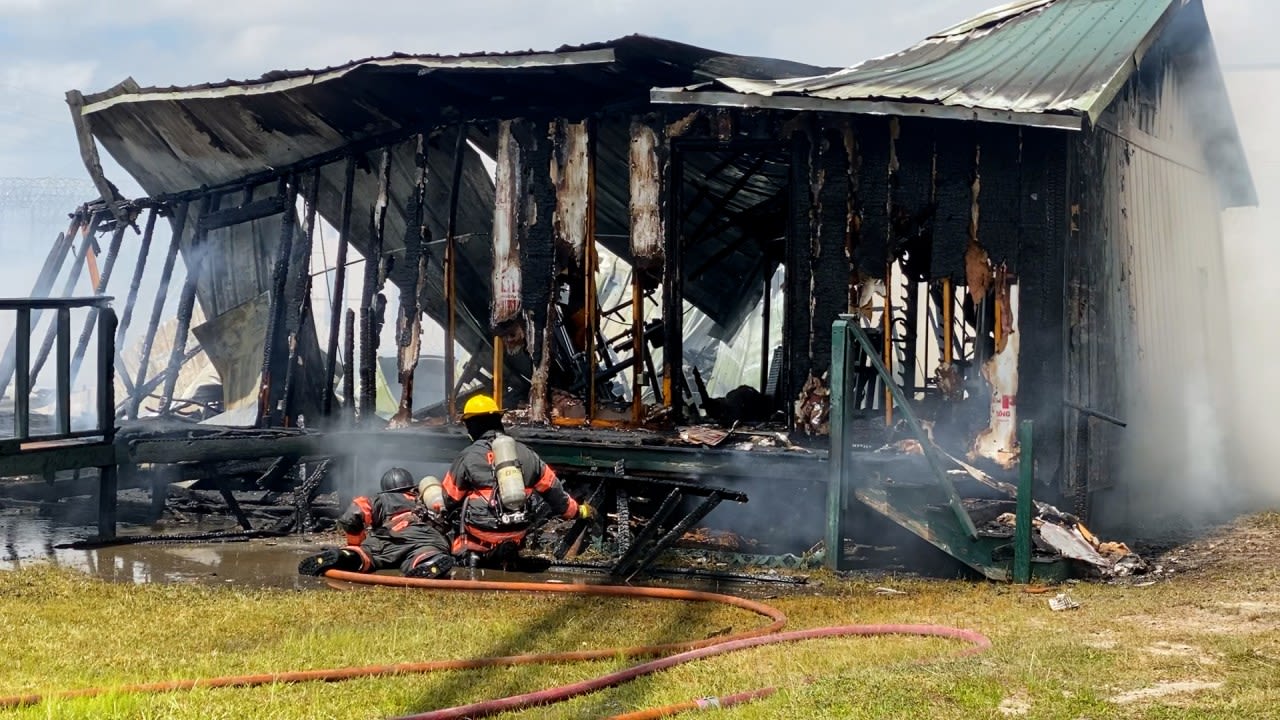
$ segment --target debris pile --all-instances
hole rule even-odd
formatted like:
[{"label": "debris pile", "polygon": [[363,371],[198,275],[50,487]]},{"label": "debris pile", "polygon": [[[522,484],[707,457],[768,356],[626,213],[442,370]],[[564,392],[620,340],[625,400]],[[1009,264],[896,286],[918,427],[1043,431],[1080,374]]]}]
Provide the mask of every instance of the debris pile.
[{"label": "debris pile", "polygon": [[830,407],[830,391],[826,372],[821,379],[811,373],[803,386],[795,403],[795,419],[797,429],[811,436],[824,436],[830,433],[829,419]]},{"label": "debris pile", "polygon": [[[1144,574],[1149,570],[1147,563],[1124,543],[1101,541],[1076,518],[1047,505],[1039,504],[1039,515],[1033,519],[1033,542],[1042,550],[1053,552],[1065,558],[1082,563],[1099,576],[1109,579]],[[1017,525],[1014,513],[1004,513],[995,519],[994,524],[1012,529]]]}]

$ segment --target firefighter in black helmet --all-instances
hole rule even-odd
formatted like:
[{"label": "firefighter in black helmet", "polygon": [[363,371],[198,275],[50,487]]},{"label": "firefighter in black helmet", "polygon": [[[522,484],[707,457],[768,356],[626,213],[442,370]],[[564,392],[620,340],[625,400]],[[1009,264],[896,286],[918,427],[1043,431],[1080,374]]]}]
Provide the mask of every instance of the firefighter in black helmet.
[{"label": "firefighter in black helmet", "polygon": [[442,578],[448,575],[454,564],[449,541],[419,502],[417,483],[405,468],[395,467],[384,473],[380,481],[380,491],[371,498],[364,496],[356,497],[336,523],[347,535],[348,546],[340,549],[329,549],[303,559],[298,568],[299,574],[320,575],[330,569],[369,572],[396,567],[409,577]]}]

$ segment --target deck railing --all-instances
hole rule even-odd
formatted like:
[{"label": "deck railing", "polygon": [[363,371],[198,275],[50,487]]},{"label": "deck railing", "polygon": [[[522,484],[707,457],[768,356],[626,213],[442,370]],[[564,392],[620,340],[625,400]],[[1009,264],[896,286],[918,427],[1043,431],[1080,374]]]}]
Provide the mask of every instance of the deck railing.
[{"label": "deck railing", "polygon": [[[79,298],[0,298],[0,313],[13,313],[15,318],[13,334],[0,361],[0,397],[13,385],[13,439],[19,442],[68,440],[95,437],[110,441],[114,433],[115,404],[114,395],[114,375],[116,315],[110,306],[111,297],[83,297]],[[96,421],[91,429],[72,430],[72,385],[92,334],[96,334]],[[51,431],[33,432],[31,420],[31,393],[52,350],[54,358],[55,376],[55,409]],[[33,332],[44,311],[53,311],[55,316],[33,358]],[[87,310],[81,335],[74,348],[72,344],[72,310]]]}]

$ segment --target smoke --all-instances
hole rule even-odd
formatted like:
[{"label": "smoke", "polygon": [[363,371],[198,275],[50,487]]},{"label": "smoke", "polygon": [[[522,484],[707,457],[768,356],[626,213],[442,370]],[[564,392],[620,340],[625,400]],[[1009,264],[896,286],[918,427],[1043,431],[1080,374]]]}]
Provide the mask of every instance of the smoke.
[{"label": "smoke", "polygon": [[1259,197],[1259,207],[1229,210],[1224,217],[1225,257],[1229,275],[1227,284],[1237,388],[1235,444],[1241,454],[1238,487],[1241,503],[1246,509],[1280,506],[1280,480],[1274,473],[1276,458],[1275,408],[1280,405],[1280,379],[1272,368],[1280,348],[1280,337],[1275,318],[1276,299],[1280,297],[1280,163],[1280,141],[1274,131],[1274,119],[1280,111],[1280,66],[1264,70],[1229,72],[1226,79]]},{"label": "smoke", "polygon": [[[1136,223],[1164,223],[1164,247],[1153,257],[1136,248],[1128,294],[1140,327],[1135,337],[1123,338],[1122,346],[1139,372],[1133,386],[1125,389],[1128,428],[1102,430],[1125,442],[1124,469],[1113,491],[1096,495],[1094,509],[1102,524],[1129,537],[1163,537],[1225,521],[1243,513],[1280,506],[1280,484],[1271,471],[1275,461],[1272,409],[1280,402],[1280,381],[1269,369],[1280,343],[1271,314],[1280,285],[1275,270],[1280,260],[1275,231],[1280,219],[1280,145],[1270,127],[1280,107],[1280,68],[1226,73],[1227,89],[1245,151],[1245,159],[1225,150],[1229,115],[1220,111],[1224,102],[1216,74],[1208,72],[1185,85],[1179,105],[1193,108],[1192,125],[1207,141],[1209,167],[1232,188],[1251,171],[1260,206],[1230,209],[1221,214],[1186,203],[1157,202],[1147,215],[1141,191],[1128,194],[1131,235]],[[1226,271],[1221,279],[1214,270],[1216,244],[1196,242],[1215,238],[1221,228],[1221,262]],[[1143,182],[1136,161],[1129,166],[1129,187]],[[1158,215],[1172,213],[1172,223]]]}]

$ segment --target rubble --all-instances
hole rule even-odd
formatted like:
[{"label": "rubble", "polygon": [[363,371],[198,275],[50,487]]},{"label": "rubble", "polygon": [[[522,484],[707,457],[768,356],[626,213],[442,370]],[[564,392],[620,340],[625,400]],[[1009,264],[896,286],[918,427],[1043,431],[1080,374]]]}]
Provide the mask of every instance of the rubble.
[{"label": "rubble", "polygon": [[824,372],[821,378],[811,373],[803,386],[795,403],[796,428],[811,436],[829,435],[830,390],[828,382],[828,374]]}]

